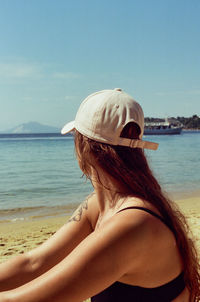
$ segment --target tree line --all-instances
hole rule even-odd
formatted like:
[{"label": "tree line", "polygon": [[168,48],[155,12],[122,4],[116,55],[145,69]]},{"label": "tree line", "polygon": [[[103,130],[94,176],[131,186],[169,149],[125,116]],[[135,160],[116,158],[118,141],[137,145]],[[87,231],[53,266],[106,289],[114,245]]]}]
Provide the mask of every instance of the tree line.
[{"label": "tree line", "polygon": [[[170,123],[175,124],[180,124],[182,125],[184,129],[200,129],[200,117],[198,115],[194,115],[190,117],[181,117],[179,116],[175,118],[176,117],[171,117],[167,119]],[[157,118],[145,117],[145,122],[164,122],[165,120],[166,119]]]}]

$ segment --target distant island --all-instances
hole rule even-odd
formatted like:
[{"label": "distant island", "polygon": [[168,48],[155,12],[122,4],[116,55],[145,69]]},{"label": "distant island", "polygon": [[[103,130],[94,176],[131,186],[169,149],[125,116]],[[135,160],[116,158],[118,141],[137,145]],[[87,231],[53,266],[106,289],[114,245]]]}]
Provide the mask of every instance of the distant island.
[{"label": "distant island", "polygon": [[[179,116],[175,118],[176,117],[171,117],[167,118],[168,121],[173,124],[181,124],[183,125],[183,129],[187,130],[191,129],[192,130],[200,130],[200,117],[196,115],[191,116],[193,117],[179,117]],[[145,118],[145,122],[163,122],[166,120],[164,119],[158,118],[146,117]]]},{"label": "distant island", "polygon": [[43,133],[60,133],[60,129],[55,127],[50,126],[41,124],[37,122],[27,122],[29,123],[24,123],[17,126],[13,128],[3,131],[0,132],[0,133],[13,134],[26,134]]}]

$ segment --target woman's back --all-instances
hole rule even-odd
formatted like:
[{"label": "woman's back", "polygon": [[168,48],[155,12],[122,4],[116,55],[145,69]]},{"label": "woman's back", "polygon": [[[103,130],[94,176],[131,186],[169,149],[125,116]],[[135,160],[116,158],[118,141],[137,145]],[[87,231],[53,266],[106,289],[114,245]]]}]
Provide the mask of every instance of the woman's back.
[{"label": "woman's back", "polygon": [[[112,224],[116,220],[119,227],[125,223],[130,225],[130,232],[133,237],[137,237],[132,240],[133,246],[126,245],[124,255],[120,255],[125,261],[129,261],[129,270],[117,282],[97,296],[93,297],[92,301],[118,301],[117,296],[120,302],[120,291],[122,296],[126,294],[132,295],[132,301],[142,301],[141,296],[142,292],[144,293],[144,302],[148,294],[148,301],[155,301],[156,293],[163,295],[163,299],[168,296],[170,297],[170,290],[173,298],[180,294],[181,301],[188,302],[188,292],[181,293],[185,287],[183,274],[181,275],[183,268],[180,254],[177,247],[174,235],[168,226],[166,225],[157,209],[155,209],[152,205],[137,198],[129,197],[120,199],[114,208],[106,211],[104,215],[98,213],[98,203],[93,195],[93,209],[97,213],[87,213],[93,217],[97,217],[96,222],[91,221],[95,228],[103,230],[105,224]],[[179,277],[179,278],[171,287],[165,285],[172,281]],[[150,300],[150,292],[154,296],[154,300]],[[139,289],[140,295],[140,300],[136,298]],[[131,262],[130,257],[131,252],[133,258]],[[96,201],[96,210],[94,205]],[[126,252],[128,248],[130,251]]]}]

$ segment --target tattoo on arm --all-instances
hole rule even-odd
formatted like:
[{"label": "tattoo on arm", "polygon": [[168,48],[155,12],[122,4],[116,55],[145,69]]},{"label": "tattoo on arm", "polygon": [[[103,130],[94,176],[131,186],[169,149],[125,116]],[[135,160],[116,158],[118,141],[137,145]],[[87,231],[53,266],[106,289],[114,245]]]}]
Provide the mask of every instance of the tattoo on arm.
[{"label": "tattoo on arm", "polygon": [[72,222],[73,221],[78,222],[80,221],[82,217],[83,211],[88,209],[88,202],[89,198],[95,193],[91,193],[86,199],[79,207],[75,212],[73,216],[68,220],[68,222]]}]

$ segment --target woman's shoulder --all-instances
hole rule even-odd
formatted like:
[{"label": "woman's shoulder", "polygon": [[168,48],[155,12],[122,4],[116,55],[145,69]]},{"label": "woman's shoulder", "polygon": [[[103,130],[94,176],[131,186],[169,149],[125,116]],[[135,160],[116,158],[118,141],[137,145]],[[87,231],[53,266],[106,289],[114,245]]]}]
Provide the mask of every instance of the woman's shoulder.
[{"label": "woman's shoulder", "polygon": [[143,248],[155,247],[156,251],[159,247],[162,248],[168,248],[174,246],[175,242],[175,238],[173,233],[170,229],[160,213],[150,202],[141,200],[141,199],[133,197],[128,197],[114,212],[113,216],[106,221],[111,225],[113,224],[113,230],[121,230],[125,236],[129,235],[134,239],[134,243],[140,245],[141,243]]},{"label": "woman's shoulder", "polygon": [[143,200],[143,199],[132,196],[129,196],[125,198],[124,202],[123,203],[122,201],[118,207],[117,213],[124,212],[128,214],[128,213],[132,213],[132,215],[140,216],[142,218],[146,220],[145,217],[146,217],[148,221],[148,217],[151,221],[155,221],[155,219],[152,220],[151,218],[154,217],[161,218],[159,219],[164,221],[164,220],[160,212],[159,211],[152,203],[147,200]]},{"label": "woman's shoulder", "polygon": [[134,244],[138,243],[139,244],[145,242],[148,246],[148,241],[152,243],[153,236],[158,233],[158,227],[160,222],[147,212],[146,209],[151,211],[155,210],[155,214],[159,215],[159,212],[155,209],[147,202],[145,202],[140,199],[129,196],[123,202],[123,197],[117,204],[101,217],[98,211],[98,206],[97,209],[97,220],[95,229],[99,229],[104,230],[104,228],[108,228],[112,234],[113,231],[116,234],[120,235],[120,241],[124,237],[131,239],[131,243],[133,246],[133,238],[134,240]]},{"label": "woman's shoulder", "polygon": [[147,201],[144,201],[140,199],[135,197],[129,196],[124,199],[120,199],[117,204],[106,212],[102,214],[99,209],[99,205],[97,196],[95,192],[94,192],[88,196],[83,204],[87,209],[87,217],[94,231],[98,228],[104,229],[104,225],[110,226],[110,230],[120,229],[122,233],[126,236],[126,234],[132,232],[135,234],[135,239],[138,231],[139,237],[137,238],[142,239],[143,235],[146,240],[148,239],[151,240],[157,236],[164,235],[164,233],[166,237],[167,233],[171,238],[170,232],[165,223],[163,223],[161,215],[157,209]]},{"label": "woman's shoulder", "polygon": [[148,213],[148,211],[153,212],[160,217],[159,211],[147,201],[144,201],[138,198],[130,196],[120,198],[118,202],[114,206],[109,208],[102,214],[100,211],[98,199],[97,195],[95,191],[89,195],[83,203],[81,207],[87,208],[87,216],[94,230],[99,227],[105,224],[103,223],[109,224],[113,224],[117,223],[119,225],[123,228],[124,225],[128,226],[132,229],[137,228],[142,226],[144,228],[152,224],[152,227],[157,222],[154,217]]},{"label": "woman's shoulder", "polygon": [[130,224],[131,227],[139,229],[138,228],[139,226],[147,230],[147,232],[148,236],[153,234],[154,235],[160,235],[165,233],[166,234],[174,236],[173,235],[167,223],[157,208],[148,201],[146,200],[142,200],[142,199],[130,196],[126,198],[124,202],[120,204],[116,213],[118,218],[121,222],[126,221]]}]

